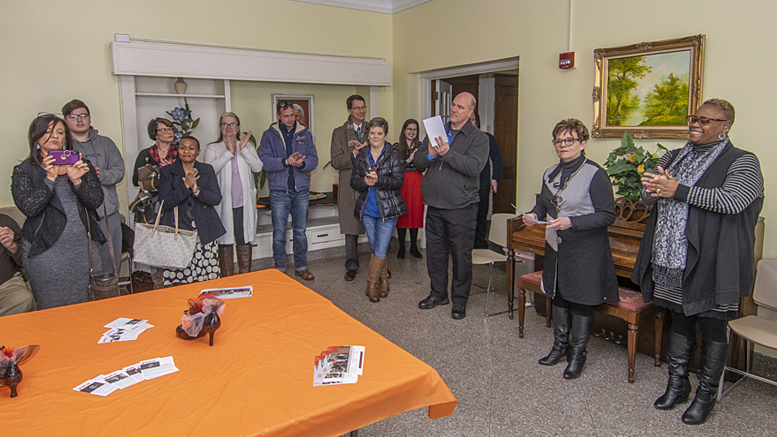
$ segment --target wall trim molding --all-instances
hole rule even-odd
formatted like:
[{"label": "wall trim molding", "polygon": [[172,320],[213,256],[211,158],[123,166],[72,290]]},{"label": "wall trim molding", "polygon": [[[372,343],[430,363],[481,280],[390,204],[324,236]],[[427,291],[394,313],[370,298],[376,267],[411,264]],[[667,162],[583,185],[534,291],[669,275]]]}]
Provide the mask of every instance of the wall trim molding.
[{"label": "wall trim molding", "polygon": [[114,75],[216,79],[345,85],[392,86],[392,62],[376,59],[277,52],[176,43],[131,41],[127,42],[113,41],[110,46],[112,71]]},{"label": "wall trim molding", "polygon": [[393,14],[430,1],[432,0],[293,0],[300,2],[317,4],[359,10],[389,14]]}]

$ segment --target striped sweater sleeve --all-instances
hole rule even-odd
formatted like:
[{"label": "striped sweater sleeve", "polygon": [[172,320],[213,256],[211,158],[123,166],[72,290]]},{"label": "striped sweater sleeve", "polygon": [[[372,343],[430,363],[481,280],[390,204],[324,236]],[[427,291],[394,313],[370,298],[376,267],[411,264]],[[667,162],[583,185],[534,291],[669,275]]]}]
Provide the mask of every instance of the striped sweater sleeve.
[{"label": "striped sweater sleeve", "polygon": [[736,214],[742,212],[757,198],[763,196],[764,190],[764,183],[758,159],[754,154],[744,154],[734,161],[727,172],[725,180],[721,187],[713,188],[690,187],[687,192],[686,202],[700,208],[723,214]]}]

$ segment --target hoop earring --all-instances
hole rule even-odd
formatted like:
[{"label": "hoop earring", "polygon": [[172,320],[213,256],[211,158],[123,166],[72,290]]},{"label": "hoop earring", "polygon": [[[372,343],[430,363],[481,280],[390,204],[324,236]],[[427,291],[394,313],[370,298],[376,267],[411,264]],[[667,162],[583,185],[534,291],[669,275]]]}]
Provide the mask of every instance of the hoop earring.
[{"label": "hoop earring", "polygon": [[725,131],[722,131],[719,135],[719,139],[722,140],[724,140],[727,136]]}]

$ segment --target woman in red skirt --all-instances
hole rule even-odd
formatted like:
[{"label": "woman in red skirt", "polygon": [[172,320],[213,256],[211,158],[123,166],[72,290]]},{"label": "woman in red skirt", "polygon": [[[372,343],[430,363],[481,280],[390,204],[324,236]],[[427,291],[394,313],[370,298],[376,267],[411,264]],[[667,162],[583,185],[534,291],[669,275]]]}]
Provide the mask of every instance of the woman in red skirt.
[{"label": "woman in red skirt", "polygon": [[423,174],[413,166],[413,157],[420,144],[419,137],[419,123],[413,119],[408,119],[403,124],[398,143],[396,144],[397,150],[406,163],[404,177],[405,177],[401,192],[408,209],[407,213],[399,216],[397,224],[397,232],[399,240],[399,250],[396,258],[405,258],[405,246],[406,230],[410,229],[410,239],[411,243],[410,250],[411,255],[419,259],[423,257],[417,247],[418,230],[423,227],[424,207],[421,188]]}]

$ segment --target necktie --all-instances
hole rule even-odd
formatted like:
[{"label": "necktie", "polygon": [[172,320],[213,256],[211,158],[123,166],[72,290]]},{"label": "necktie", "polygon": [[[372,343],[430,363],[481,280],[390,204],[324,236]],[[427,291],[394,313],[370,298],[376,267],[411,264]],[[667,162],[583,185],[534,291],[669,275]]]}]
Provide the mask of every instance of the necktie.
[{"label": "necktie", "polygon": [[361,135],[360,137],[361,130],[360,126],[358,126],[356,132],[357,130],[357,138],[360,142],[361,139]]}]

